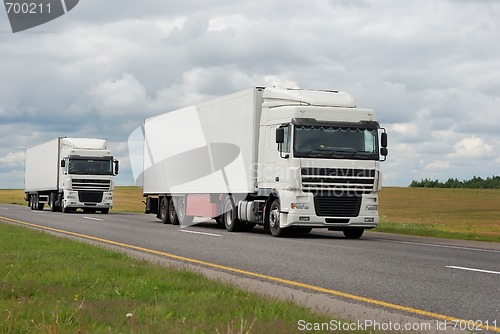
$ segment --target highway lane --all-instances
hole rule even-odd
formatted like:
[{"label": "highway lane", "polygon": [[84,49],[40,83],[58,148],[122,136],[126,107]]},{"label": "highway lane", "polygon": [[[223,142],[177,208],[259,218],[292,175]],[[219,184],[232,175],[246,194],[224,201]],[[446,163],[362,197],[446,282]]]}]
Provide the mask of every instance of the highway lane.
[{"label": "highway lane", "polygon": [[318,230],[306,235],[298,235],[286,238],[274,238],[260,229],[247,233],[230,233],[216,227],[215,223],[203,223],[183,229],[178,226],[163,225],[152,215],[111,213],[107,215],[78,213],[68,214],[32,211],[28,207],[0,204],[0,216],[58,229],[87,235],[243,270],[311,285],[439,314],[486,323],[500,325],[500,248],[497,244],[445,241],[426,238],[408,238],[368,232],[361,240],[348,240],[343,238],[341,233]]}]

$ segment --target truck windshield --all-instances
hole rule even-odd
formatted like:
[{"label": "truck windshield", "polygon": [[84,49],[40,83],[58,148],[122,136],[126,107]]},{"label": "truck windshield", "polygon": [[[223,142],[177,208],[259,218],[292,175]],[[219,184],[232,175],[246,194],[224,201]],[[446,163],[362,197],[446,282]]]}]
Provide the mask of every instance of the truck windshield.
[{"label": "truck windshield", "polygon": [[374,160],[378,160],[378,133],[377,129],[371,128],[347,127],[312,125],[296,125],[294,133],[294,157],[300,157],[345,159]]},{"label": "truck windshield", "polygon": [[92,175],[113,175],[113,165],[112,160],[104,159],[81,158],[79,159],[69,159],[68,172],[69,174]]}]

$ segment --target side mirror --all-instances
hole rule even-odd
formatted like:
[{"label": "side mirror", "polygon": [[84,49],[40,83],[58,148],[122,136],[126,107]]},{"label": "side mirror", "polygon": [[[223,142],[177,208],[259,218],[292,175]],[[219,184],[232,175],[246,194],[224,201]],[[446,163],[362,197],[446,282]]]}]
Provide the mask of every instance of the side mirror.
[{"label": "side mirror", "polygon": [[119,170],[119,161],[117,160],[112,161],[114,162],[114,175],[117,175]]},{"label": "side mirror", "polygon": [[[388,133],[384,132],[381,135],[381,147],[386,148],[387,148],[388,144],[387,146],[387,134]],[[385,129],[383,130],[385,131]]]},{"label": "side mirror", "polygon": [[276,143],[279,144],[283,144],[284,142],[285,132],[284,128],[277,128],[276,131]]},{"label": "side mirror", "polygon": [[384,158],[384,159],[380,161],[385,161],[387,158],[388,153],[387,144],[387,134],[385,129],[382,130],[385,131],[381,133],[381,143],[380,156],[381,154]]}]

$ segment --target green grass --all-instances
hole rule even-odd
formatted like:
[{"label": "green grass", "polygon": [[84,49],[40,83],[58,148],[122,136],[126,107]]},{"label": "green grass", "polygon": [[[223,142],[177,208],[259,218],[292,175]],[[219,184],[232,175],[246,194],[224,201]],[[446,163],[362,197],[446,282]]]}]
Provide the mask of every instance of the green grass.
[{"label": "green grass", "polygon": [[131,259],[123,254],[107,251],[96,246],[56,237],[46,233],[6,224],[0,224],[0,250],[2,257],[0,268],[0,333],[7,333],[286,333],[297,332],[297,321],[304,318],[309,322],[329,322],[331,317],[315,313],[289,302],[279,301],[243,291],[208,279],[197,273],[170,269],[144,261]]}]

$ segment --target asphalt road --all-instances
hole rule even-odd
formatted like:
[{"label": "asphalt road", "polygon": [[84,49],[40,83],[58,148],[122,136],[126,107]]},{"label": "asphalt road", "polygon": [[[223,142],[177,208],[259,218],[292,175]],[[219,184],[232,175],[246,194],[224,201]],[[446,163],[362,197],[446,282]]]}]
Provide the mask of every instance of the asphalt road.
[{"label": "asphalt road", "polygon": [[370,298],[367,302],[373,306],[391,308],[392,304],[417,310],[408,312],[417,317],[423,317],[428,312],[500,327],[500,244],[446,240],[400,236],[368,232],[359,240],[348,240],[339,232],[317,230],[305,235],[296,235],[285,238],[275,238],[258,228],[248,233],[230,233],[212,223],[205,222],[185,228],[163,224],[152,215],[117,213],[112,212],[108,215],[76,213],[71,214],[53,213],[49,211],[31,211],[28,207],[0,204],[0,222],[3,217],[51,228],[80,234],[192,259],[262,275],[261,279],[278,278],[299,283],[293,288],[302,289],[311,286],[348,294],[343,298],[350,299],[350,295],[361,297],[356,302],[363,298]]}]

